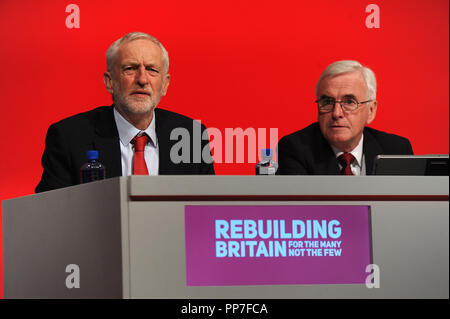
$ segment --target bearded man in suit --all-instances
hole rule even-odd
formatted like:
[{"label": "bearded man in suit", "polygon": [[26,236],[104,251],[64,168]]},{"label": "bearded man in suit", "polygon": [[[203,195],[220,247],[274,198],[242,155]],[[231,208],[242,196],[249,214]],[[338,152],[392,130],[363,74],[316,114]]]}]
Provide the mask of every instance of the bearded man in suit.
[{"label": "bearded man in suit", "polygon": [[[87,112],[75,115],[53,124],[48,128],[44,153],[42,157],[43,172],[41,180],[34,191],[39,192],[80,184],[80,168],[86,161],[86,151],[91,150],[99,150],[99,160],[106,168],[106,178],[136,174],[144,175],[203,174],[214,174],[212,158],[203,154],[211,154],[205,126],[185,116],[156,107],[162,97],[166,95],[170,81],[168,53],[162,44],[153,36],[140,32],[132,32],[114,42],[107,51],[107,69],[103,78],[106,90],[112,95],[113,106],[99,107]],[[189,152],[188,160],[180,160],[179,154],[172,149],[178,142],[176,133],[181,130],[188,131],[190,140],[186,141]],[[201,160],[194,160],[193,147],[196,142],[203,151]],[[136,145],[142,148],[140,157],[135,156]],[[193,134],[195,125],[202,134]],[[176,146],[176,150],[184,150]],[[139,168],[135,164],[139,161]]]},{"label": "bearded man in suit", "polygon": [[278,143],[278,156],[279,164],[278,175],[371,175],[375,157],[380,154],[399,155],[410,155],[414,153],[408,139],[392,134],[390,134],[367,127],[375,118],[377,109],[376,90],[376,80],[374,72],[356,61],[343,60],[335,62],[329,65],[321,75],[316,86],[316,102],[318,106],[318,122],[314,123],[303,129],[283,137]]}]

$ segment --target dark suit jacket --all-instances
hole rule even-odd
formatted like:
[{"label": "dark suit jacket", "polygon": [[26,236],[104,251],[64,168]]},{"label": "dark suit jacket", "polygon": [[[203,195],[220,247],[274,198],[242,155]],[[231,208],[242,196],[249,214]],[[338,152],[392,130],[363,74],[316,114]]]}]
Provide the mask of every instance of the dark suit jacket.
[{"label": "dark suit jacket", "polygon": [[[340,175],[338,162],[332,149],[320,131],[319,123],[316,122],[303,129],[283,137],[278,144],[278,156],[279,168],[277,174],[284,175]],[[393,155],[412,155],[413,151],[410,143],[408,139],[395,135],[379,131],[371,128],[364,127],[363,153],[365,157],[366,171],[366,175],[371,175],[375,157],[380,154]]]},{"label": "dark suit jacket", "polygon": [[[42,160],[43,172],[41,180],[34,191],[39,192],[80,184],[80,168],[87,161],[85,153],[89,150],[99,150],[99,160],[106,168],[106,179],[122,175],[121,159],[119,134],[115,122],[112,106],[106,106],[73,116],[51,125],[48,130]],[[156,121],[155,126],[159,150],[159,175],[168,175],[214,174],[213,163],[205,163],[202,158],[201,163],[194,163],[193,156],[193,120],[185,116],[156,107],[155,111]],[[184,128],[190,132],[190,163],[182,163],[176,164],[171,161],[170,156],[171,147],[179,141],[170,139],[170,134],[174,128]],[[201,150],[207,147],[209,152],[209,141],[195,141],[201,144]],[[202,124],[201,132],[206,129]]]}]

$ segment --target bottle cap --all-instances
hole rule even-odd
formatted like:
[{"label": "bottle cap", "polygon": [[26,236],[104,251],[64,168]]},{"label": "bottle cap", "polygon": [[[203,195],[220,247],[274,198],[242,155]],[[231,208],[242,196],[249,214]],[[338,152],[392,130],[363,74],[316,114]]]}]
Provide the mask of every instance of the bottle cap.
[{"label": "bottle cap", "polygon": [[273,155],[272,153],[272,149],[262,149],[261,152],[262,158],[265,159],[271,159]]},{"label": "bottle cap", "polygon": [[99,155],[97,150],[91,150],[87,151],[87,159],[90,160],[98,160],[98,157]]}]

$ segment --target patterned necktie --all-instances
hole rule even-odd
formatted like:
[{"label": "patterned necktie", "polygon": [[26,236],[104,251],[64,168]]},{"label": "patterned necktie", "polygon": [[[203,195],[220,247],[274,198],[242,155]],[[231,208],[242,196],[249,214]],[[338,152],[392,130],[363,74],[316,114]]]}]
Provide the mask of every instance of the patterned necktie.
[{"label": "patterned necktie", "polygon": [[137,135],[132,139],[131,143],[134,145],[134,157],[133,170],[132,174],[135,175],[149,175],[144,155],[145,145],[146,145],[149,138],[147,134],[143,133],[145,134],[139,135],[141,136]]},{"label": "patterned necktie", "polygon": [[338,160],[341,166],[342,166],[341,175],[354,175],[351,169],[351,164],[355,159],[355,157],[350,153],[342,153],[338,158]]}]

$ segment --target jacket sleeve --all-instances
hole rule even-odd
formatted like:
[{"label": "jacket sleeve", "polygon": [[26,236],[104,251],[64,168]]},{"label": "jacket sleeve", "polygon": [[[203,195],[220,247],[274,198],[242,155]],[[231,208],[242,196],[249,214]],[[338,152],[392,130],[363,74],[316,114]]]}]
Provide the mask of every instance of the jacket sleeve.
[{"label": "jacket sleeve", "polygon": [[276,175],[309,175],[308,171],[301,162],[298,154],[299,150],[295,146],[290,140],[286,138],[282,138],[279,142],[277,149],[278,162],[279,166]]},{"label": "jacket sleeve", "polygon": [[43,171],[41,179],[35,190],[36,193],[73,185],[72,177],[70,173],[71,161],[67,147],[67,143],[65,143],[63,134],[61,130],[58,126],[58,124],[52,124],[49,128],[46,136],[45,147],[41,162],[43,167]]},{"label": "jacket sleeve", "polygon": [[406,141],[406,145],[405,143],[406,152],[405,150],[406,155],[414,155],[414,154],[411,143],[410,142],[407,138]]},{"label": "jacket sleeve", "polygon": [[208,135],[206,127],[202,124],[202,135],[204,138],[206,134],[206,138],[202,139],[202,164],[200,170],[200,174],[211,175],[215,175],[214,165],[213,163],[213,159],[210,148]]}]

